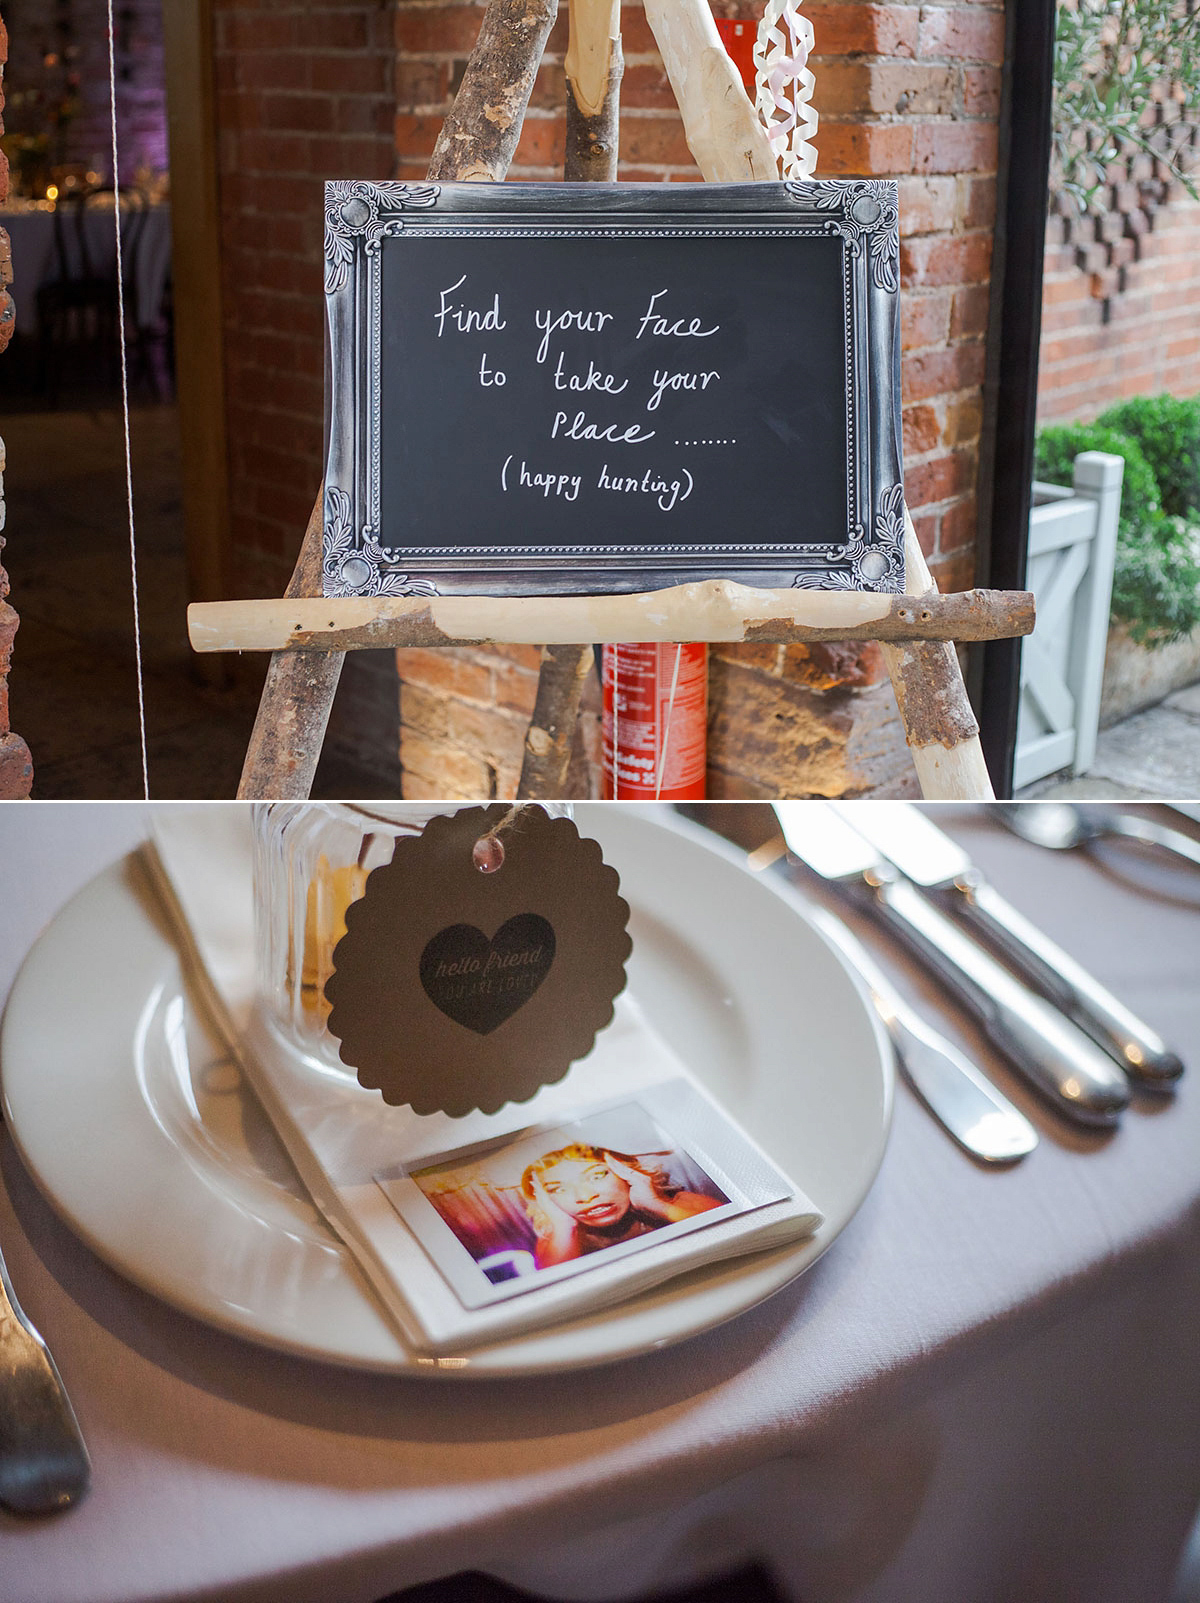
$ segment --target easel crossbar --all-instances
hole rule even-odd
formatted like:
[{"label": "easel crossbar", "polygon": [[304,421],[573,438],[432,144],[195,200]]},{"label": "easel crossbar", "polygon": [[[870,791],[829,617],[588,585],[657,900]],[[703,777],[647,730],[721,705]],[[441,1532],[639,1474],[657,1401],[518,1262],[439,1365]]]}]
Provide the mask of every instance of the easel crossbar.
[{"label": "easel crossbar", "polygon": [[718,578],[640,594],[504,598],[479,596],[250,600],[193,604],[188,611],[189,637],[196,652],[245,651],[339,652],[376,648],[525,644],[619,643],[624,641],[786,644],[840,640],[921,641],[976,641],[1010,638],[1031,633],[1034,622],[1033,594],[978,589],[948,594],[931,591],[919,597],[861,592],[756,589]]}]

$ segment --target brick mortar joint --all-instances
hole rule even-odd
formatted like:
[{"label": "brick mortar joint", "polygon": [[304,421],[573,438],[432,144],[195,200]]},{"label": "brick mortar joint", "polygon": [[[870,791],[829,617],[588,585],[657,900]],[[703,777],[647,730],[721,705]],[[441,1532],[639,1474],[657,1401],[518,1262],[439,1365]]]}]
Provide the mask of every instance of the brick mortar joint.
[{"label": "brick mortar joint", "polygon": [[963,439],[959,444],[953,445],[939,444],[924,452],[905,451],[905,469],[926,465],[931,462],[941,461],[966,451],[976,455],[981,434],[977,433]]},{"label": "brick mortar joint", "polygon": [[[982,115],[969,116],[956,112],[903,113],[865,110],[852,112],[822,113],[821,122],[855,126],[865,124],[876,126],[952,126],[996,128],[996,118]],[[958,177],[957,173],[924,175],[917,173],[910,176]],[[960,176],[974,176],[974,170],[970,174],[965,173]],[[819,146],[819,128],[817,138]]]},{"label": "brick mortar joint", "polygon": [[899,70],[930,68],[941,70],[964,70],[985,67],[1000,71],[1001,65],[985,57],[972,57],[933,55],[903,56],[881,51],[852,50],[844,52],[815,53],[808,59],[815,75],[823,68],[847,65],[880,66],[894,67]]}]

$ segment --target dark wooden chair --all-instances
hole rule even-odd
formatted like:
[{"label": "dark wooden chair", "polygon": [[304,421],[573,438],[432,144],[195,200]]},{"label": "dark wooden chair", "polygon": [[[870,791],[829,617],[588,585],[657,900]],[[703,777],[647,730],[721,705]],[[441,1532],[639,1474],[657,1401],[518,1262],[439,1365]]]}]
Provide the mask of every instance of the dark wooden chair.
[{"label": "dark wooden chair", "polygon": [[[54,214],[54,276],[37,291],[38,384],[52,406],[58,405],[65,377],[101,373],[111,385],[119,380],[121,333],[130,309],[130,254],[136,263],[137,242],[145,219],[144,207],[137,195],[110,190],[70,194],[57,203]],[[89,209],[98,205],[121,206],[122,252],[126,260],[125,285],[118,285],[115,265],[98,267],[88,240],[87,218]],[[131,321],[136,325],[136,306]]]}]

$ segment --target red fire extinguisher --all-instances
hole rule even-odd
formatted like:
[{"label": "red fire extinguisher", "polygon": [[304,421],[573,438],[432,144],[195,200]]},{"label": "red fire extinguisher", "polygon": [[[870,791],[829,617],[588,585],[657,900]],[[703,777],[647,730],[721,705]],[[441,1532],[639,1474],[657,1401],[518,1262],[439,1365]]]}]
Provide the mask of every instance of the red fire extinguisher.
[{"label": "red fire extinguisher", "polygon": [[602,652],[604,794],[606,798],[684,800],[705,798],[708,646],[702,643],[604,645]]},{"label": "red fire extinguisher", "polygon": [[753,53],[758,31],[756,22],[722,18],[716,18],[716,27],[725,49],[739,72],[745,87],[753,98],[755,90],[756,71],[753,59]]}]

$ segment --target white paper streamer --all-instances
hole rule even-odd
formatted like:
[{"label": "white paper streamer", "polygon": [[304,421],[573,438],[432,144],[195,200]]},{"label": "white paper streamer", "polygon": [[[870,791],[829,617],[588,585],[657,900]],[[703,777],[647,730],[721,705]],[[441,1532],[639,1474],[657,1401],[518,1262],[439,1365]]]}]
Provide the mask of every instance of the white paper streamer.
[{"label": "white paper streamer", "polygon": [[799,13],[795,0],[768,0],[760,22],[753,57],[756,73],[756,106],[781,166],[783,179],[810,178],[816,165],[817,151],[811,142],[817,130],[818,115],[809,102],[815,86],[815,77],[806,62],[815,45],[811,21]]}]

